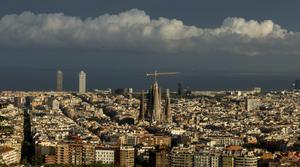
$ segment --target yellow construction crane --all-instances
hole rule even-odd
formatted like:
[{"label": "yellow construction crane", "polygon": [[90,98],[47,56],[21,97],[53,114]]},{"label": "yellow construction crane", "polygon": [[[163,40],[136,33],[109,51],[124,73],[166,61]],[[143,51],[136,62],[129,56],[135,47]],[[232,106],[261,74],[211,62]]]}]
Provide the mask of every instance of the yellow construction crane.
[{"label": "yellow construction crane", "polygon": [[154,73],[146,73],[146,76],[154,76],[154,81],[157,82],[157,78],[158,76],[167,75],[175,75],[180,73],[178,72],[160,72],[154,71]]}]

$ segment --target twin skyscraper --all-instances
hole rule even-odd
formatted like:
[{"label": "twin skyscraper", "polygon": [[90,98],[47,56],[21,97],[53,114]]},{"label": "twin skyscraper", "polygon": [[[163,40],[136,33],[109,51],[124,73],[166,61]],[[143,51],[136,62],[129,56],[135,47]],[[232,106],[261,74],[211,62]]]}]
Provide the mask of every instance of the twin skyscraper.
[{"label": "twin skyscraper", "polygon": [[84,71],[80,71],[79,74],[79,93],[85,93],[86,91],[86,73]]},{"label": "twin skyscraper", "polygon": [[62,92],[63,90],[63,72],[60,70],[58,71],[57,72],[56,87],[56,91],[58,92]]},{"label": "twin skyscraper", "polygon": [[[79,74],[79,87],[78,92],[81,93],[85,93],[86,91],[86,73],[84,71],[80,71]],[[56,91],[61,92],[63,91],[63,73],[60,69],[58,72],[57,70],[56,86]]]}]

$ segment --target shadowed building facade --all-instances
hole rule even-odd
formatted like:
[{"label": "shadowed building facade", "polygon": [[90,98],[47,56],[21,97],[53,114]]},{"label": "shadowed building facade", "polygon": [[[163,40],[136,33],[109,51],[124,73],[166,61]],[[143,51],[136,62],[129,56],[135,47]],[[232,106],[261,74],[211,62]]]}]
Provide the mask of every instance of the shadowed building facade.
[{"label": "shadowed building facade", "polygon": [[143,121],[145,117],[146,111],[145,99],[145,95],[144,90],[142,90],[140,100],[140,107],[139,112],[140,110],[139,115],[139,121]]},{"label": "shadowed building facade", "polygon": [[120,167],[134,167],[135,154],[135,150],[134,147],[130,146],[121,146],[120,149],[119,149],[117,154],[118,154],[117,162]]},{"label": "shadowed building facade", "polygon": [[170,166],[169,161],[169,152],[167,148],[168,147],[158,147],[154,150],[151,150],[149,153],[149,163],[151,167],[168,167]]}]

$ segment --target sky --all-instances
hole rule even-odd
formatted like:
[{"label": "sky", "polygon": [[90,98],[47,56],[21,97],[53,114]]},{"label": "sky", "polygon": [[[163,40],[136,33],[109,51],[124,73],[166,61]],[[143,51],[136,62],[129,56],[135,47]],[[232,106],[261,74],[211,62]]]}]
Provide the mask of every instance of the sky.
[{"label": "sky", "polygon": [[300,58],[300,23],[299,0],[278,1],[270,0],[228,0],[224,1],[216,0],[153,0],[149,1],[133,0],[87,0],[2,0],[0,7],[0,70],[5,71],[9,70],[36,69],[52,70],[57,69],[93,69],[129,71],[147,70],[192,71],[217,71],[258,72],[262,73],[277,72],[300,72],[299,64]]}]

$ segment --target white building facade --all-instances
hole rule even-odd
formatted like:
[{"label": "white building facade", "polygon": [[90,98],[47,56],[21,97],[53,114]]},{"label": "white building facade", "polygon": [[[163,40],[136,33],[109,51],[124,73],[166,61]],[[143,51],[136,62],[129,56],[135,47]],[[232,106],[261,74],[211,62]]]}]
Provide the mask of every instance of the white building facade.
[{"label": "white building facade", "polygon": [[96,149],[95,152],[95,158],[96,162],[102,162],[104,164],[113,164],[115,160],[115,152],[114,150],[102,149]]}]

